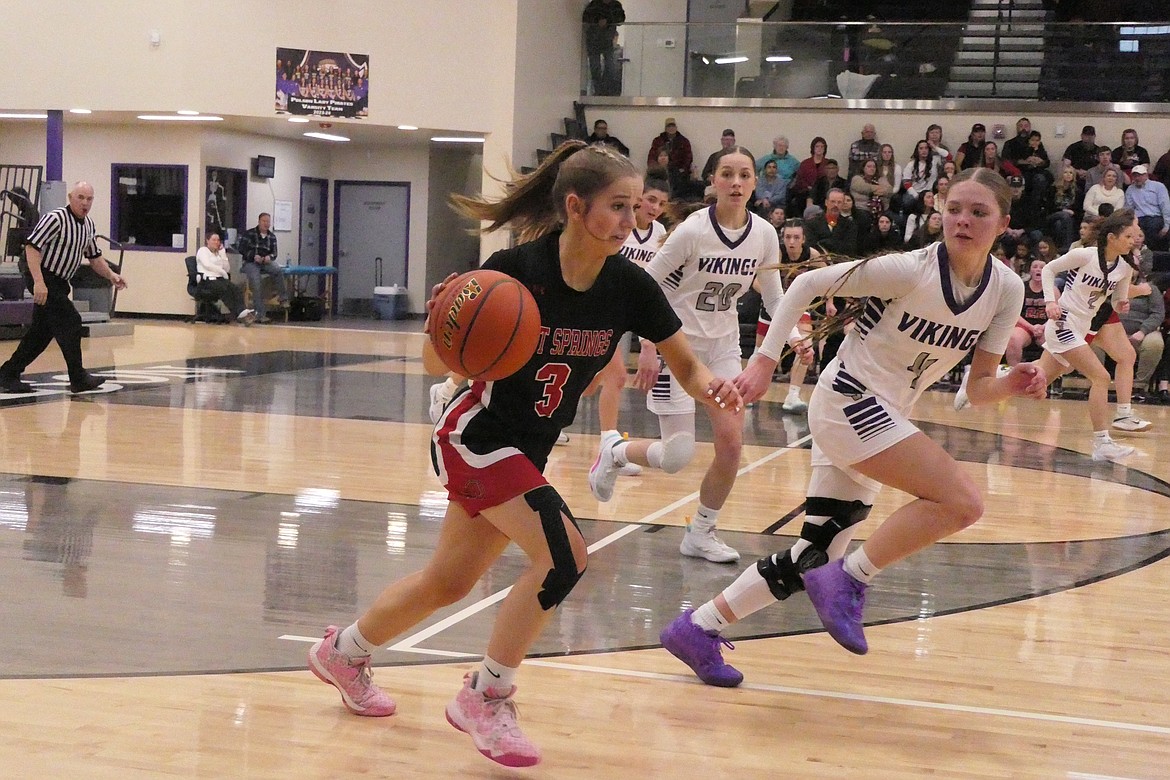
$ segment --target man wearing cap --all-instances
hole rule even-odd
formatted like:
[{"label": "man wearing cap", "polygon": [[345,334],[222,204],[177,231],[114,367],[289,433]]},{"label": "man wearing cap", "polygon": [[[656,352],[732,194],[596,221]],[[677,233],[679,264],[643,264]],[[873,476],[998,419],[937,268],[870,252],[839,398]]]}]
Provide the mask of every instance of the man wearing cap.
[{"label": "man wearing cap", "polygon": [[957,166],[961,171],[979,166],[983,159],[983,150],[986,143],[986,129],[983,123],[975,123],[972,127],[967,142],[963,143],[957,151],[954,159]]},{"label": "man wearing cap", "polygon": [[1098,162],[1097,155],[1098,149],[1095,137],[1095,128],[1091,125],[1086,125],[1082,128],[1080,140],[1069,145],[1063,153],[1062,158],[1069,161],[1073,168],[1078,171],[1078,179],[1084,180],[1087,171],[1095,166]]},{"label": "man wearing cap", "polygon": [[647,158],[647,165],[652,167],[658,164],[657,160],[660,151],[665,149],[668,155],[667,171],[672,185],[672,191],[677,192],[679,184],[689,183],[693,164],[693,154],[689,140],[679,132],[674,118],[666,118],[664,131],[653,139]]},{"label": "man wearing cap", "polygon": [[1170,196],[1165,185],[1160,182],[1150,180],[1148,166],[1144,164],[1137,164],[1130,171],[1132,183],[1126,190],[1125,197],[1126,207],[1134,211],[1138,219],[1139,226],[1145,234],[1147,243],[1154,251],[1165,251],[1170,243],[1167,239],[1170,234]]},{"label": "man wearing cap", "polygon": [[860,139],[852,143],[849,154],[849,166],[846,178],[851,181],[853,176],[860,174],[863,166],[866,161],[871,159],[875,161],[879,161],[881,144],[876,141],[876,130],[874,124],[868,123],[863,126]]},{"label": "man wearing cap", "polygon": [[704,184],[712,184],[714,175],[720,156],[723,152],[736,146],[736,137],[733,129],[728,128],[723,130],[721,137],[721,148],[709,156],[705,164],[700,177]]}]

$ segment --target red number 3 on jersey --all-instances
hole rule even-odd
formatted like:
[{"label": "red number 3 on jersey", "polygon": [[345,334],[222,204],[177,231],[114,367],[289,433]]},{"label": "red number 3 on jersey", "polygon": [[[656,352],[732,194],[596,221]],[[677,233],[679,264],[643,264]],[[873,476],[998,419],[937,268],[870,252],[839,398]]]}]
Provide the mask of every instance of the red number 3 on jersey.
[{"label": "red number 3 on jersey", "polygon": [[569,365],[561,363],[550,363],[542,366],[535,375],[536,380],[544,383],[543,397],[535,404],[535,411],[542,417],[551,417],[563,400],[563,388],[572,372]]}]

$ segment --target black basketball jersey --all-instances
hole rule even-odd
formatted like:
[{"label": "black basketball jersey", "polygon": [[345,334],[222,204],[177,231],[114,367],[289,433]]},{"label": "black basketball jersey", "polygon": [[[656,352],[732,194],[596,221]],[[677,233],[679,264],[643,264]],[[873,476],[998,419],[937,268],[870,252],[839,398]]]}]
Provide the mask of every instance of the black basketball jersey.
[{"label": "black basketball jersey", "polygon": [[534,295],[541,317],[541,333],[536,352],[524,367],[506,379],[491,382],[473,381],[470,391],[478,397],[486,411],[474,416],[462,434],[462,442],[474,452],[481,445],[492,451],[508,441],[542,470],[560,431],[573,422],[581,395],[614,354],[621,334],[630,331],[657,344],[681,329],[681,322],[658,285],[643,269],[619,254],[608,257],[592,288],[583,292],[570,289],[560,273],[559,231],[512,249],[495,252],[482,267],[514,276]]},{"label": "black basketball jersey", "polygon": [[1047,322],[1046,305],[1043,290],[1036,292],[1032,290],[1030,284],[1024,283],[1024,302],[1021,317],[1031,324],[1036,325],[1042,325]]}]

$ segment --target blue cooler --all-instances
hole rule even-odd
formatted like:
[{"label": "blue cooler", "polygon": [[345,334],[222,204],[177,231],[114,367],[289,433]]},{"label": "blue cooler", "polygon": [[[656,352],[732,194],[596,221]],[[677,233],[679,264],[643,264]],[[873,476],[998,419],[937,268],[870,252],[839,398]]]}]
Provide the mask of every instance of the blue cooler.
[{"label": "blue cooler", "polygon": [[378,286],[374,288],[373,305],[375,319],[388,320],[399,320],[406,319],[409,315],[409,301],[406,289],[395,286]]}]

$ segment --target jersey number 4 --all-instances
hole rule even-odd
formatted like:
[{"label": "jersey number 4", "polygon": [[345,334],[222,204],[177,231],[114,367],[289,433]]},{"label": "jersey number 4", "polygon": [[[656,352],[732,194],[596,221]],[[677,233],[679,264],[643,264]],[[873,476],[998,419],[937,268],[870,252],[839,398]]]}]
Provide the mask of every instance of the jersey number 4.
[{"label": "jersey number 4", "polygon": [[720,282],[708,282],[701,293],[699,293],[696,304],[696,310],[709,312],[730,310],[737,294],[742,289],[742,285],[738,283],[725,284]]},{"label": "jersey number 4", "polygon": [[564,396],[563,389],[571,373],[571,366],[561,363],[550,363],[542,366],[535,375],[535,379],[544,384],[542,398],[535,403],[535,412],[542,417],[551,417],[561,403]]}]

